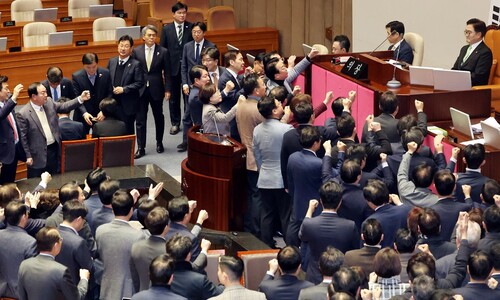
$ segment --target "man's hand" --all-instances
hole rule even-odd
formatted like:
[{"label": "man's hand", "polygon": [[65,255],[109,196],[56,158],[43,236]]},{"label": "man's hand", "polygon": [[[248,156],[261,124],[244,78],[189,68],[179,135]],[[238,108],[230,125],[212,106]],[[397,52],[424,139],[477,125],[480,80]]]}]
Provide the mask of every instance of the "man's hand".
[{"label": "man's hand", "polygon": [[88,101],[91,97],[91,95],[89,91],[87,90],[85,90],[81,93],[80,98],[83,101]]},{"label": "man's hand", "polygon": [[320,52],[316,49],[314,48],[313,47],[308,55],[309,58],[311,59],[318,55],[319,53]]},{"label": "man's hand", "polygon": [[332,141],[328,140],[323,143],[323,147],[325,151],[325,153],[330,154],[331,154],[331,148],[332,150],[331,142]]},{"label": "man's hand", "polygon": [[103,115],[102,111],[100,111],[97,116],[96,118],[98,122],[100,122],[104,120],[105,118],[104,113]]},{"label": "man's hand", "polygon": [[296,55],[290,55],[287,60],[288,69],[289,68],[293,68],[295,65]]},{"label": "man's hand", "polygon": [[189,95],[189,86],[185,85],[187,86],[183,86],[182,90],[183,90],[184,95]]},{"label": "man's hand", "polygon": [[124,89],[122,88],[124,87],[120,87],[120,86],[118,87],[114,87],[113,90],[113,94],[120,95],[118,94],[123,94]]},{"label": "man's hand", "polygon": [[198,215],[197,222],[195,223],[199,223],[200,225],[204,224],[202,223],[209,218],[208,212],[205,210],[200,210],[199,214]]},{"label": "man's hand", "polygon": [[189,212],[192,213],[195,209],[197,206],[197,201],[193,200],[189,200],[188,202],[189,208]]},{"label": "man's hand", "polygon": [[396,194],[390,194],[389,196],[389,200],[390,204],[391,202],[395,204],[397,206],[401,205],[403,204],[400,199],[398,195]]},{"label": "man's hand", "polygon": [[416,99],[415,100],[415,106],[417,113],[422,112],[423,112],[424,108],[424,104],[423,102]]},{"label": "man's hand", "polygon": [[333,93],[334,92],[330,91],[326,93],[325,98],[323,102],[326,105],[330,104],[333,99]]},{"label": "man's hand", "polygon": [[171,96],[171,93],[170,92],[166,92],[165,91],[164,96],[165,101],[169,101]]},{"label": "man's hand", "polygon": [[372,121],[373,123],[374,117],[371,113],[370,116],[369,114],[366,118],[367,127],[368,131],[372,131],[373,130],[371,126]]},{"label": "man's hand", "polygon": [[418,250],[420,250],[420,251],[428,254],[432,256],[433,256],[431,252],[430,251],[428,244],[421,244],[417,246]]},{"label": "man's hand", "polygon": [[369,282],[372,283],[376,283],[377,281],[378,276],[377,275],[375,272],[371,272],[369,275]]},{"label": "man's hand", "polygon": [[460,148],[458,147],[454,147],[452,150],[452,157],[456,160],[458,159],[458,155],[460,151]]},{"label": "man's hand", "polygon": [[269,262],[269,272],[272,272],[270,273],[275,274],[278,269],[279,265],[278,266],[278,262],[276,258],[275,259],[271,259]]},{"label": "man's hand", "polygon": [[337,141],[337,147],[339,152],[346,152],[347,148],[347,145],[341,141]]},{"label": "man's hand", "polygon": [[136,189],[132,189],[130,192],[130,193],[133,198],[134,204],[136,203],[140,196],[140,192]]},{"label": "man's hand", "polygon": [[84,113],[83,117],[86,123],[90,126],[92,126],[92,121],[94,118],[90,113],[86,112],[87,113]]},{"label": "man's hand", "polygon": [[313,210],[315,210],[317,207],[319,203],[318,200],[314,199],[311,199],[309,202],[309,208]]},{"label": "man's hand", "polygon": [[368,289],[362,289],[360,293],[361,299],[364,300],[373,300],[372,297],[372,291],[371,291]]},{"label": "man's hand", "polygon": [[244,73],[244,77],[245,77],[253,73],[254,73],[253,68],[249,66],[245,68]]},{"label": "man's hand", "polygon": [[380,153],[380,156],[381,162],[386,162],[387,160],[387,154],[385,153]]},{"label": "man's hand", "polygon": [[295,96],[301,93],[302,91],[301,92],[301,87],[297,85],[295,86],[294,87],[292,92],[293,96]]},{"label": "man's hand", "polygon": [[373,132],[377,132],[381,130],[381,124],[378,122],[377,122],[374,121],[370,123],[370,128]]},{"label": "man's hand", "polygon": [[4,209],[5,208],[0,208],[0,222],[3,222],[5,218]]},{"label": "man's hand", "polygon": [[11,98],[15,101],[16,101],[20,93],[23,89],[24,88],[22,84],[18,84],[14,87],[12,96]]},{"label": "man's hand", "polygon": [[26,163],[28,166],[34,165],[33,164],[33,159],[31,158],[27,158]]},{"label": "man's hand", "polygon": [[435,136],[434,141],[434,145],[436,153],[443,153],[443,149],[444,147],[442,143],[442,141],[444,137],[442,134],[439,134]]},{"label": "man's hand", "polygon": [[495,203],[495,205],[498,207],[500,207],[500,195],[494,195],[494,198],[493,196]]},{"label": "man's hand", "polygon": [[469,185],[462,185],[462,191],[466,199],[467,198],[471,198],[471,186]]},{"label": "man's hand", "polygon": [[411,154],[412,154],[417,150],[418,146],[416,142],[409,142],[407,145],[408,150],[407,152]]},{"label": "man's hand", "polygon": [[467,212],[459,212],[459,226],[461,234],[461,239],[468,239],[467,233],[468,229],[469,216]]},{"label": "man's hand", "polygon": [[41,181],[45,183],[46,186],[52,179],[51,174],[48,172],[43,172],[41,175]]},{"label": "man's hand", "polygon": [[231,81],[227,81],[224,89],[224,91],[227,95],[231,90],[233,90],[235,86],[233,82]]},{"label": "man's hand", "polygon": [[79,271],[80,279],[86,279],[88,281],[90,277],[90,273],[89,270],[85,269],[80,269]]},{"label": "man's hand", "polygon": [[159,182],[156,186],[153,187],[153,184],[150,184],[148,195],[148,198],[153,200],[156,199],[162,190],[163,186],[163,182]]},{"label": "man's hand", "polygon": [[350,92],[349,90],[348,97],[350,101],[351,99],[351,102],[354,102],[356,98],[357,92],[353,90],[351,90]]},{"label": "man's hand", "polygon": [[350,112],[351,106],[352,108],[352,103],[353,101],[348,98],[342,98],[342,104],[344,108],[344,110],[346,110]]},{"label": "man's hand", "polygon": [[201,250],[206,252],[210,249],[211,245],[211,242],[208,240],[203,238],[200,243]]}]

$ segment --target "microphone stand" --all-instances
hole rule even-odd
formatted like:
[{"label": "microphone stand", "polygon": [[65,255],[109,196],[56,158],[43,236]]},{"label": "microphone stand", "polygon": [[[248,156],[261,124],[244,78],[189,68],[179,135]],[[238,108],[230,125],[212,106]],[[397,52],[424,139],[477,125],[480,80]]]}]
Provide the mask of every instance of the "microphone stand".
[{"label": "microphone stand", "polygon": [[[401,85],[400,81],[396,80],[395,75],[396,70],[396,66],[394,66],[393,75],[392,79],[387,82],[386,86],[389,88],[397,88],[401,87]],[[396,60],[397,61],[399,57],[399,53],[401,45],[401,43],[398,47],[397,51]]]}]

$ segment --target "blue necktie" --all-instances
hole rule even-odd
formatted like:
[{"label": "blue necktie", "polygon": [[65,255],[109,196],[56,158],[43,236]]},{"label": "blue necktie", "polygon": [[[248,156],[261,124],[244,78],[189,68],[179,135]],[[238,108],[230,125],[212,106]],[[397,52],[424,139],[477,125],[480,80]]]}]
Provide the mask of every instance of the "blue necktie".
[{"label": "blue necktie", "polygon": [[197,64],[201,63],[199,61],[199,53],[200,55],[199,51],[200,45],[198,42],[196,45],[195,56],[195,60]]},{"label": "blue necktie", "polygon": [[58,93],[57,88],[54,88],[53,96],[53,100],[56,101],[57,101],[59,97]]}]

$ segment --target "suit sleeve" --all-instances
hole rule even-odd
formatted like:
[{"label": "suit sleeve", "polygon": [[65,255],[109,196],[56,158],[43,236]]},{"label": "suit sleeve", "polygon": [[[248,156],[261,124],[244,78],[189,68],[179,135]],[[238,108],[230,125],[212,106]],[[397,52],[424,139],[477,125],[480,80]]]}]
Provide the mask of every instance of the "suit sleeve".
[{"label": "suit sleeve", "polygon": [[410,164],[411,156],[409,153],[405,153],[400,164],[397,174],[398,189],[400,194],[401,198],[405,199],[407,195],[414,191],[415,190],[415,186],[413,182],[409,180],[408,176]]},{"label": "suit sleeve", "polygon": [[164,27],[162,30],[162,32],[160,40],[160,46],[166,48],[164,49],[168,49],[167,32],[168,28],[169,27],[165,26]]},{"label": "suit sleeve", "polygon": [[210,281],[208,279],[205,275],[203,279],[202,295],[202,299],[206,299],[220,295],[223,292],[224,288],[222,285],[216,286]]},{"label": "suit sleeve", "polygon": [[[164,55],[163,62],[164,63],[163,68],[165,87],[165,92],[170,92],[172,89],[171,69],[171,64],[168,51],[170,51],[168,50],[166,51],[164,51]],[[166,31],[164,30],[163,30],[164,32]]]},{"label": "suit sleeve", "polygon": [[477,62],[475,69],[471,73],[471,77],[472,85],[487,84],[493,59],[491,51],[485,51],[489,49],[485,48],[483,52],[480,55]]},{"label": "suit sleeve", "polygon": [[[460,287],[466,275],[467,269],[467,262],[469,255],[473,252],[467,240],[462,239],[456,256],[454,265],[444,280],[446,286],[439,285],[438,288],[456,288]],[[439,281],[440,283],[444,281]]]},{"label": "suit sleeve", "polygon": [[125,94],[129,93],[134,90],[139,90],[143,87],[145,83],[143,74],[140,63],[137,61],[139,63],[134,64],[134,71],[133,69],[134,78],[132,83],[125,86],[123,86],[123,93]]},{"label": "suit sleeve", "polygon": [[[73,86],[73,90],[75,95],[81,95],[84,89],[80,86],[80,82],[78,80],[78,75],[73,74],[72,79]],[[84,105],[80,105],[78,108],[82,116],[86,113],[87,113],[87,111]]]},{"label": "suit sleeve", "polygon": [[257,168],[257,171],[259,171],[261,167],[262,163],[262,158],[260,150],[259,140],[255,135],[255,131],[254,129],[253,144],[253,151],[256,164]]},{"label": "suit sleeve", "polygon": [[184,45],[182,54],[181,65],[181,71],[182,85],[187,84],[185,85],[189,84],[188,75],[189,70],[188,69],[187,53],[188,45]]},{"label": "suit sleeve", "polygon": [[12,112],[17,103],[16,103],[10,99],[9,99],[5,104],[3,108],[0,111],[0,120],[2,120],[6,119],[8,115]]},{"label": "suit sleeve", "polygon": [[29,136],[28,138],[29,130],[29,126],[28,121],[25,117],[25,116],[20,113],[17,113],[17,123],[19,130],[19,137],[22,146],[26,155],[26,158],[32,158],[32,157],[29,145]]},{"label": "suit sleeve", "polygon": [[200,252],[200,253],[196,259],[192,262],[192,267],[193,271],[195,271],[201,273],[204,271],[207,265],[207,256],[203,253]]},{"label": "suit sleeve", "polygon": [[84,299],[87,292],[88,285],[88,281],[85,279],[81,279],[77,287],[73,282],[68,268],[65,268],[62,280],[60,281],[60,285],[61,291],[65,299]]}]

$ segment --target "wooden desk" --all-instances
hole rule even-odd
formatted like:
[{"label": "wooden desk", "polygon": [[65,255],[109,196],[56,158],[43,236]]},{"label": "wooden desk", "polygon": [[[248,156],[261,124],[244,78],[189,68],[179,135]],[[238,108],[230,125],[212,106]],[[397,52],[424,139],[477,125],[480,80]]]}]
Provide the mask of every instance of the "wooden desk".
[{"label": "wooden desk", "polygon": [[[256,28],[242,28],[230,30],[223,30],[207,31],[205,34],[205,39],[209,40],[215,44],[216,44],[221,54],[221,59],[226,51],[227,53],[227,48],[226,44],[230,44],[238,48],[243,52],[255,55],[261,52],[270,52],[279,50],[279,32],[277,29],[268,27],[260,27]],[[223,59],[219,61],[223,64]]]}]

